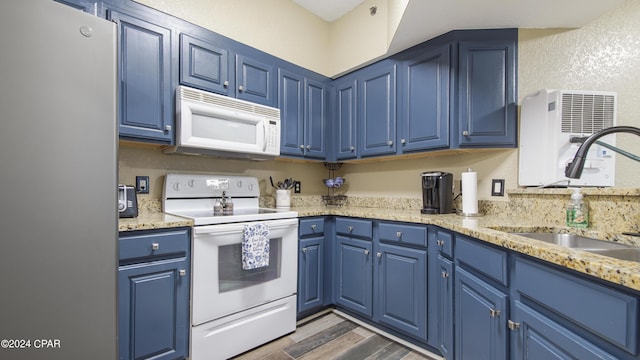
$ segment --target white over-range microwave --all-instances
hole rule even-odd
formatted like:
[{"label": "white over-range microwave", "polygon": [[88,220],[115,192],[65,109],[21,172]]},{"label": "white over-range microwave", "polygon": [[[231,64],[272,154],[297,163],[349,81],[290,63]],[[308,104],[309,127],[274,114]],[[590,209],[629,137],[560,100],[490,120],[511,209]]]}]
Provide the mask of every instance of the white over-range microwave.
[{"label": "white over-range microwave", "polygon": [[263,160],[273,159],[280,154],[280,113],[279,109],[183,86],[178,86],[176,92],[176,145],[163,150],[167,153],[177,153]]}]

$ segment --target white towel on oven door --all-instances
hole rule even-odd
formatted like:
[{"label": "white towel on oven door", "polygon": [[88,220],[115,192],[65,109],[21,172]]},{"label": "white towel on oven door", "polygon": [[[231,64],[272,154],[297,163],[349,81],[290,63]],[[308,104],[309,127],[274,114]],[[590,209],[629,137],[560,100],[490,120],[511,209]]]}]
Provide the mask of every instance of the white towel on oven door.
[{"label": "white towel on oven door", "polygon": [[266,223],[257,223],[255,224],[249,224],[244,226],[242,249],[242,264],[243,270],[247,270],[269,266],[269,248],[270,242],[269,235],[269,225]]}]

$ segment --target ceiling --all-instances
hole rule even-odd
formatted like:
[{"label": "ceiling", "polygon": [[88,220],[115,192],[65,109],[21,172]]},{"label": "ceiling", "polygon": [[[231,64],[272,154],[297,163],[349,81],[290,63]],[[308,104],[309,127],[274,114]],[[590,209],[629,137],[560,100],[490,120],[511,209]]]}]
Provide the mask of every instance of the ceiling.
[{"label": "ceiling", "polygon": [[312,13],[329,22],[336,20],[352,10],[366,0],[292,0],[296,3]]},{"label": "ceiling", "polygon": [[[455,29],[512,28],[579,28],[592,21],[610,9],[622,4],[625,0],[444,0],[406,0],[408,3],[395,33],[389,44],[389,52],[393,53]],[[349,12],[366,0],[292,0],[297,4],[329,22],[337,19]]]}]

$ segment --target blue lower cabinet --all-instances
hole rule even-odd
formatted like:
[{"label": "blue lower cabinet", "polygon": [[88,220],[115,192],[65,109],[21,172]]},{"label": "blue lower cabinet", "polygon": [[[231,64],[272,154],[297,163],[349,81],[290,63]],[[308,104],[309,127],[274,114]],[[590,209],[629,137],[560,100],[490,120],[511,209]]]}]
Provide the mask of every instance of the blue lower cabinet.
[{"label": "blue lower cabinet", "polygon": [[298,314],[323,306],[324,302],[324,265],[324,237],[313,237],[315,238],[300,239],[299,246],[298,263],[299,267],[298,272],[298,287],[297,310]]},{"label": "blue lower cabinet", "polygon": [[147,359],[151,358],[161,360],[184,359],[188,357],[190,321],[190,264],[189,247],[190,241],[189,228],[169,231],[146,231],[124,232],[120,234],[120,265],[118,271],[118,320],[119,360]]},{"label": "blue lower cabinet", "polygon": [[473,359],[504,360],[508,359],[508,336],[507,332],[508,306],[508,298],[506,294],[460,267],[456,265],[455,273],[455,359]]},{"label": "blue lower cabinet", "polygon": [[372,265],[372,242],[338,235],[337,238],[337,256],[336,263],[337,269],[335,289],[336,304],[358,313],[367,317],[372,317],[373,278]]},{"label": "blue lower cabinet", "polygon": [[400,331],[425,342],[427,341],[427,254],[426,250],[409,248],[386,244],[379,244],[376,254],[375,266],[377,279],[376,302],[374,320]]},{"label": "blue lower cabinet", "polygon": [[437,303],[438,315],[437,345],[443,357],[448,360],[453,359],[454,347],[454,283],[453,262],[445,257],[438,255],[437,267],[438,269],[436,276],[438,280]]},{"label": "blue lower cabinet", "polygon": [[542,359],[546,360],[575,359],[587,360],[606,359],[620,359],[610,354],[538,312],[516,300],[512,309],[513,322],[517,325],[517,332],[512,332],[511,337],[513,360]]}]

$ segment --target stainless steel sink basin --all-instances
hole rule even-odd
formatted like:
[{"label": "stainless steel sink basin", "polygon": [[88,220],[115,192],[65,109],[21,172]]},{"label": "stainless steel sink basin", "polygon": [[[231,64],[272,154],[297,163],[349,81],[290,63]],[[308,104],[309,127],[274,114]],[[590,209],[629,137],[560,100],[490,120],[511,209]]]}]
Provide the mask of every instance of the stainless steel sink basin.
[{"label": "stainless steel sink basin", "polygon": [[640,262],[640,248],[636,248],[630,247],[631,248],[615,249],[596,249],[586,250],[586,251],[618,259],[622,260]]},{"label": "stainless steel sink basin", "polygon": [[581,250],[614,258],[623,260],[640,262],[640,248],[618,243],[610,242],[572,234],[546,233],[514,233],[514,234],[566,247]]},{"label": "stainless steel sink basin", "polygon": [[597,249],[624,249],[631,248],[630,246],[623,244],[600,240],[573,234],[547,233],[516,233],[514,234],[526,237],[554,244],[562,246],[584,250]]}]

